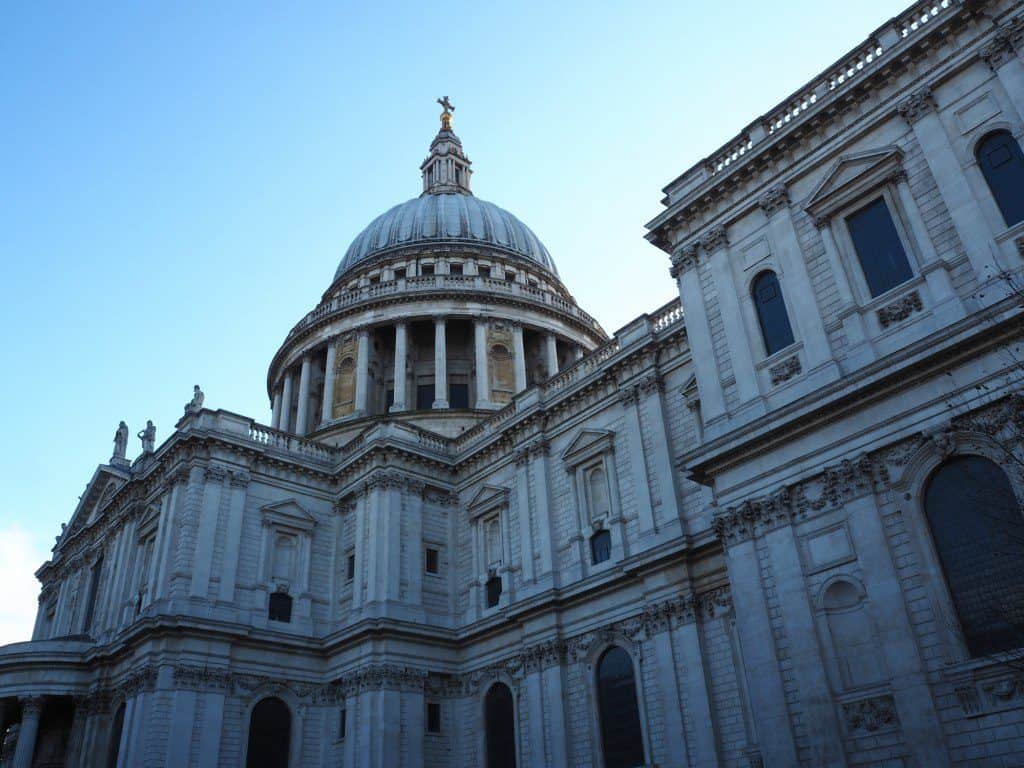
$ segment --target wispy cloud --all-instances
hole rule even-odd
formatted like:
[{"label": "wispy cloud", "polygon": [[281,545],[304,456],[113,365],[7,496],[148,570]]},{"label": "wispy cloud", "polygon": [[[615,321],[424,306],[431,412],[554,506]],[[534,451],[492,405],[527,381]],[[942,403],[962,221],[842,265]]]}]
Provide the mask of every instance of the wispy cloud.
[{"label": "wispy cloud", "polygon": [[4,598],[0,603],[0,645],[27,640],[31,638],[35,618],[40,585],[33,574],[49,555],[46,547],[38,537],[32,535],[18,523],[11,523],[0,526],[0,584],[4,584]]}]

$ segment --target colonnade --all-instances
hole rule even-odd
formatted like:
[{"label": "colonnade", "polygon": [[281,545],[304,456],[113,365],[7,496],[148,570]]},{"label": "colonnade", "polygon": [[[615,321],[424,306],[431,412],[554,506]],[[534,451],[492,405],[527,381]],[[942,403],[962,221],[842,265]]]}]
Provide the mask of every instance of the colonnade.
[{"label": "colonnade", "polygon": [[[271,427],[302,435],[314,429],[313,418],[321,426],[333,421],[334,393],[337,375],[338,337],[333,337],[324,345],[307,351],[303,357],[285,371],[273,393]],[[390,324],[394,331],[393,398],[387,410],[392,413],[415,410],[416,392],[410,392],[406,369],[410,352],[410,324],[417,322],[433,322],[433,400],[430,407],[437,410],[450,409],[448,321],[464,319],[457,316],[435,316],[421,321],[401,320]],[[527,350],[524,341],[524,326],[518,322],[474,316],[472,345],[475,387],[473,391],[476,409],[494,409],[502,404],[493,402],[489,352],[495,341],[489,344],[488,335],[492,322],[508,327],[515,393],[528,387]],[[369,414],[371,334],[385,326],[363,326],[355,330],[355,384],[353,417]],[[565,355],[560,363],[558,335],[545,330],[526,329],[541,335],[539,359],[547,376],[553,376],[564,365]],[[310,413],[314,373],[322,363],[323,377],[319,414]],[[582,357],[585,349],[576,343],[565,341],[575,361]]]}]

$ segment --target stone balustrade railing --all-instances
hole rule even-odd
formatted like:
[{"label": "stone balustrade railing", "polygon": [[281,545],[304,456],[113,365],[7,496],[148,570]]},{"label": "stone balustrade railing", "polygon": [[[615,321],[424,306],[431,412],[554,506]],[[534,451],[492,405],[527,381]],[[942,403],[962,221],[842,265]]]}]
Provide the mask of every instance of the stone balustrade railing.
[{"label": "stone balustrade railing", "polygon": [[281,452],[324,463],[333,463],[337,457],[337,449],[333,447],[253,422],[250,426],[248,432],[249,439],[256,444]]},{"label": "stone balustrade railing", "polygon": [[604,333],[599,324],[594,318],[570,301],[554,292],[530,285],[487,277],[460,275],[431,275],[411,277],[364,286],[358,289],[337,295],[323,302],[301,319],[288,334],[289,338],[322,319],[336,313],[342,312],[360,304],[395,295],[435,294],[439,291],[485,292],[522,300],[552,308],[575,319],[598,334]]},{"label": "stone balustrade railing", "polygon": [[901,15],[877,30],[867,39],[817,77],[786,98],[775,108],[756,120],[718,150],[691,167],[665,188],[667,195],[663,203],[673,205],[710,183],[711,179],[731,169],[756,150],[759,143],[802,121],[831,99],[827,98],[846,89],[880,60],[890,58],[944,18],[953,15],[966,0],[921,0]]}]

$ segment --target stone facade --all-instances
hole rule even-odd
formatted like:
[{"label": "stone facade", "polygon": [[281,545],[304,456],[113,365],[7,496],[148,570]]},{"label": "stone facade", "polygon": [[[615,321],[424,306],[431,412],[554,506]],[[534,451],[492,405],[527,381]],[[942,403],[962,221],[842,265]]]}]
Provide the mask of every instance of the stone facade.
[{"label": "stone facade", "polygon": [[[377,219],[354,243],[322,301],[292,329],[269,367],[270,427],[225,410],[190,408],[157,450],[99,466],[39,577],[42,588],[33,640],[0,648],[0,765],[251,766],[260,706],[274,700],[287,707],[284,766],[485,766],[499,736],[492,694],[508,690],[512,753],[518,766],[883,766],[1016,765],[1024,754],[1024,680],[1012,654],[972,654],[934,545],[922,498],[936,469],[958,455],[992,458],[1024,495],[1019,378],[1020,294],[1014,290],[1024,223],[1008,226],[975,157],[978,143],[995,131],[1024,135],[1023,16],[1017,2],[917,3],[719,151],[670,183],[647,238],[668,253],[681,298],[609,335],[571,299],[543,246],[521,222],[469,192],[470,163],[452,130],[449,102],[423,171],[424,194]],[[910,266],[897,284],[876,293],[862,267],[851,218],[873,200],[883,200]],[[603,667],[614,650],[631,670],[637,756],[616,762],[609,734],[631,727],[607,718]],[[767,269],[777,274],[790,336],[770,355],[764,310],[750,286]]]}]

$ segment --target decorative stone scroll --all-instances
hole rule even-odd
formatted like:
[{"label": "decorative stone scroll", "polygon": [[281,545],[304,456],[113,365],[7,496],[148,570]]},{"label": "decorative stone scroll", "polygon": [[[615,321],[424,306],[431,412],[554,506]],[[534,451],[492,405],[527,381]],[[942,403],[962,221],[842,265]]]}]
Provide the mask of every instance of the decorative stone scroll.
[{"label": "decorative stone scroll", "polygon": [[889,695],[883,695],[842,704],[845,725],[848,731],[855,736],[866,736],[875,734],[879,732],[898,728],[900,724],[893,697]]},{"label": "decorative stone scroll", "polygon": [[784,185],[779,184],[770,188],[758,198],[758,204],[764,212],[767,217],[771,218],[776,212],[785,208],[789,205],[789,195]]},{"label": "decorative stone scroll", "polygon": [[899,102],[897,109],[899,115],[912,125],[935,108],[935,104],[930,86],[923,86],[913,91],[909,96]]},{"label": "decorative stone scroll", "polygon": [[[1018,709],[1024,702],[1024,676],[1011,667],[1008,671],[997,677],[979,681],[973,681],[957,686],[954,691],[965,715],[969,717],[981,716],[1008,709]],[[1014,666],[1016,661],[1012,660],[1007,663]]]},{"label": "decorative stone scroll", "polygon": [[690,243],[685,245],[673,253],[671,257],[671,263],[670,274],[675,280],[684,272],[697,266],[699,259],[698,245],[695,243]]},{"label": "decorative stone scroll", "polygon": [[919,294],[916,290],[877,310],[877,315],[882,328],[887,328],[906,319],[916,312],[922,311],[923,305]]},{"label": "decorative stone scroll", "polygon": [[793,378],[802,372],[802,366],[798,355],[793,355],[783,360],[777,364],[769,368],[770,379],[772,386],[777,386]]},{"label": "decorative stone scroll", "polygon": [[995,72],[1018,55],[1015,44],[1020,45],[1018,39],[1021,35],[1021,23],[1018,19],[998,28],[990,41],[980,51],[980,58],[987,63],[991,70]]},{"label": "decorative stone scroll", "polygon": [[721,226],[715,226],[703,235],[700,240],[701,247],[708,253],[712,253],[723,247],[729,245],[725,228]]}]

